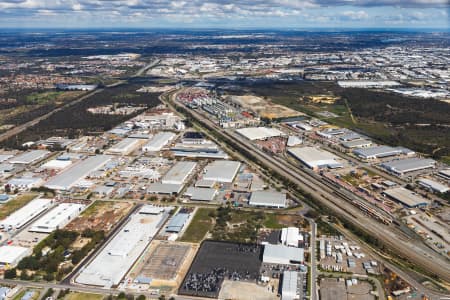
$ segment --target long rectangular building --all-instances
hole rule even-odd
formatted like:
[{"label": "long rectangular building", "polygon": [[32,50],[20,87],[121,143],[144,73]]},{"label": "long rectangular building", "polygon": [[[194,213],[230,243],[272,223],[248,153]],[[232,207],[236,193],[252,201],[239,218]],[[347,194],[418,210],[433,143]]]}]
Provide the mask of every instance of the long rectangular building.
[{"label": "long rectangular building", "polygon": [[398,188],[389,189],[384,191],[383,193],[395,201],[400,203],[405,206],[409,208],[413,208],[424,207],[428,205],[429,201],[426,199],[415,193],[414,192],[402,187],[398,187]]},{"label": "long rectangular building", "polygon": [[218,182],[231,183],[234,179],[239,170],[241,163],[236,161],[222,160],[218,160],[206,165],[203,176],[203,180],[208,180]]},{"label": "long rectangular building", "polygon": [[400,176],[410,172],[418,171],[435,167],[436,161],[432,159],[414,158],[410,158],[408,159],[395,160],[387,162],[381,164],[381,166],[388,171]]},{"label": "long rectangular building", "polygon": [[185,161],[181,161],[176,163],[175,164],[164,176],[161,181],[164,184],[177,184],[179,185],[184,184],[188,177],[191,175],[195,168],[197,164],[195,162]]},{"label": "long rectangular building", "polygon": [[149,142],[142,147],[142,151],[145,152],[155,152],[159,151],[166,145],[176,136],[174,133],[170,132],[160,132],[152,137]]},{"label": "long rectangular building", "polygon": [[40,199],[35,199],[30,202],[21,208],[10,215],[5,219],[0,222],[0,228],[5,229],[20,229],[24,225],[31,221],[34,218],[47,209],[53,204],[53,200],[49,199],[44,199],[38,198]]},{"label": "long rectangular building", "polygon": [[132,152],[140,145],[142,141],[141,139],[129,138],[125,138],[107,150],[107,153],[112,154],[126,155]]},{"label": "long rectangular building", "polygon": [[85,205],[74,203],[61,203],[56,207],[48,212],[34,223],[32,225],[29,230],[30,232],[34,232],[49,233],[55,230],[64,228],[67,224],[79,215],[85,207]]},{"label": "long rectangular building", "polygon": [[310,168],[313,169],[321,168],[325,167],[334,168],[342,167],[342,164],[338,160],[337,156],[327,151],[314,147],[294,147],[296,148],[291,148],[287,151],[294,157],[302,162]]},{"label": "long rectangular building", "polygon": [[73,166],[49,180],[45,185],[45,187],[56,190],[68,190],[74,186],[92,172],[100,168],[106,164],[111,158],[111,156],[105,155],[96,155],[88,158],[73,165]]},{"label": "long rectangular building", "polygon": [[48,155],[50,154],[50,152],[45,150],[32,150],[19,155],[11,159],[10,160],[9,162],[13,164],[22,164],[26,165],[34,163],[43,159]]},{"label": "long rectangular building", "polygon": [[[164,223],[171,208],[165,208],[164,212],[159,212],[152,210],[153,214],[142,214],[138,212],[131,216],[128,222],[108,243],[94,259],[81,272],[75,281],[80,284],[98,286],[109,288],[118,285],[125,276],[135,262],[143,252]],[[140,211],[147,211],[145,205]]]}]

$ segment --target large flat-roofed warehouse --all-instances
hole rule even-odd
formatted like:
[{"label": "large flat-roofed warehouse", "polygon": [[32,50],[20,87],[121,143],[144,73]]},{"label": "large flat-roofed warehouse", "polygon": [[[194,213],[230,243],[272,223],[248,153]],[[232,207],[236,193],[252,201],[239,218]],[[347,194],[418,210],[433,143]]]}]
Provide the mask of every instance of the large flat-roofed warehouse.
[{"label": "large flat-roofed warehouse", "polygon": [[27,152],[26,152],[15,157],[11,159],[10,160],[9,162],[13,164],[24,164],[26,165],[34,163],[39,161],[43,159],[48,155],[50,154],[50,152],[45,150],[35,150]]},{"label": "large flat-roofed warehouse", "polygon": [[164,176],[161,181],[164,184],[177,184],[182,185],[192,173],[194,170],[197,164],[195,162],[185,161],[181,161],[176,163],[175,164]]},{"label": "large flat-roofed warehouse", "polygon": [[289,227],[287,228],[283,228],[281,232],[281,235],[280,240],[283,245],[294,247],[298,247],[300,239],[301,240],[303,240],[303,236],[299,233],[299,228],[295,227]]},{"label": "large flat-roofed warehouse", "polygon": [[212,201],[218,193],[216,189],[210,188],[191,187],[190,186],[184,194],[186,196],[190,198],[190,200],[197,201]]},{"label": "large flat-roofed warehouse", "polygon": [[48,212],[34,223],[30,228],[29,231],[34,232],[50,233],[51,232],[58,229],[61,229],[67,225],[71,221],[78,216],[85,207],[85,205],[74,203],[61,203],[56,207]]},{"label": "large flat-roofed warehouse", "polygon": [[368,140],[361,139],[359,140],[354,140],[343,142],[340,144],[344,147],[348,149],[361,148],[366,148],[372,146],[372,141]]},{"label": "large flat-roofed warehouse", "polygon": [[407,159],[397,160],[386,162],[381,164],[381,168],[382,167],[388,171],[401,176],[407,173],[411,172],[418,171],[435,167],[436,163],[433,159],[411,158]]},{"label": "large flat-roofed warehouse", "polygon": [[27,256],[31,255],[32,251],[31,248],[28,248],[16,246],[11,246],[7,245],[9,246],[1,246],[0,249],[0,264],[3,265],[7,265],[10,267],[15,267],[20,261],[22,259]]},{"label": "large flat-roofed warehouse", "polygon": [[282,208],[286,207],[286,194],[280,192],[272,191],[254,191],[251,195],[251,196],[249,200],[249,205],[253,206],[270,207],[278,208]]},{"label": "large flat-roofed warehouse", "polygon": [[231,183],[234,179],[239,170],[241,163],[236,161],[222,160],[218,160],[206,165],[203,176],[203,180],[207,180],[226,183]]},{"label": "large flat-roofed warehouse", "polygon": [[75,281],[80,284],[99,286],[107,288],[118,285],[160,229],[166,219],[171,208],[165,208],[164,212],[159,212],[152,210],[153,214],[140,214],[141,211],[148,211],[145,206],[141,210],[131,216],[128,221],[98,254],[81,272]]},{"label": "large flat-roofed warehouse", "polygon": [[372,146],[374,147],[361,148],[353,150],[353,153],[357,156],[361,158],[369,160],[370,159],[374,159],[386,157],[399,155],[403,153],[404,154],[412,154],[409,149],[401,148],[401,147],[379,146]]},{"label": "large flat-roofed warehouse", "polygon": [[431,190],[434,192],[441,193],[445,193],[449,191],[450,191],[450,187],[449,186],[436,181],[425,178],[420,178],[419,180],[418,178],[418,183],[423,187]]},{"label": "large flat-roofed warehouse", "polygon": [[287,151],[296,158],[312,169],[316,169],[325,167],[332,168],[337,168],[342,167],[342,164],[338,162],[338,157],[331,153],[327,151],[314,147],[295,147],[297,148],[292,148]]},{"label": "large flat-roofed warehouse", "polygon": [[245,128],[237,129],[236,132],[237,132],[248,139],[253,141],[254,140],[262,140],[274,137],[285,136],[285,134],[281,131],[275,128],[263,127],[248,127],[250,128]]},{"label": "large flat-roofed warehouse", "polygon": [[415,193],[414,192],[402,187],[398,187],[398,188],[389,189],[384,191],[383,193],[395,201],[396,201],[409,208],[425,207],[429,204],[428,200]]},{"label": "large flat-roofed warehouse", "polygon": [[9,228],[14,229],[18,229],[30,221],[52,205],[53,200],[47,199],[43,199],[39,198],[33,200],[21,208],[10,215],[5,219],[0,222],[0,227],[7,229]]},{"label": "large flat-roofed warehouse", "polygon": [[111,154],[126,155],[127,155],[137,149],[138,147],[142,142],[142,140],[133,138],[125,138],[107,150],[107,153]]},{"label": "large flat-roofed warehouse", "polygon": [[283,272],[282,281],[282,285],[281,290],[282,300],[289,300],[300,299],[300,295],[299,291],[301,288],[301,284],[299,287],[299,279],[298,272],[294,271],[285,271]]},{"label": "large flat-roofed warehouse", "polygon": [[182,190],[183,186],[183,184],[166,184],[158,182],[156,183],[150,183],[147,189],[147,193],[151,194],[155,194],[170,195],[177,194]]},{"label": "large flat-roofed warehouse", "polygon": [[170,132],[160,132],[153,136],[148,143],[143,146],[142,149],[143,152],[155,152],[159,151],[165,146],[176,136],[174,133]]},{"label": "large flat-roofed warehouse", "polygon": [[111,156],[105,155],[96,155],[88,158],[75,164],[68,169],[49,180],[45,185],[48,188],[56,190],[68,190],[77,184],[81,180],[88,176],[92,172],[100,168],[108,162],[111,158]]},{"label": "large flat-roofed warehouse", "polygon": [[265,244],[264,247],[263,259],[263,263],[276,264],[283,264],[287,265],[292,264],[299,264],[304,262],[304,248],[289,247],[284,245],[280,245]]}]

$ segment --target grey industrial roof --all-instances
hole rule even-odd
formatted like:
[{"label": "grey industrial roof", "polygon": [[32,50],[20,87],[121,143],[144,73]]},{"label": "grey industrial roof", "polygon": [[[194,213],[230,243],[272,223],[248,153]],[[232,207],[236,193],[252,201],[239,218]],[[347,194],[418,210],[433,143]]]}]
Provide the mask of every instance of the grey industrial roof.
[{"label": "grey industrial roof", "polygon": [[363,148],[354,150],[353,153],[359,156],[367,158],[372,157],[382,157],[396,155],[403,153],[401,149],[388,146],[372,146],[374,147]]},{"label": "grey industrial roof", "polygon": [[329,152],[316,147],[294,147],[296,148],[291,148],[287,151],[296,158],[300,160],[304,163],[311,168],[314,168],[324,166],[332,166],[336,165],[343,166],[337,161],[338,157],[332,153]]},{"label": "grey industrial roof", "polygon": [[148,186],[147,192],[151,194],[153,193],[158,194],[172,194],[179,193],[181,190],[183,186],[182,184],[169,184],[157,183],[153,183]]},{"label": "grey industrial roof", "polygon": [[298,273],[295,271],[285,271],[283,272],[282,291],[282,299],[285,300],[293,300],[297,294],[298,284]]},{"label": "grey industrial roof", "polygon": [[185,193],[185,195],[190,197],[191,200],[202,201],[212,201],[217,193],[216,189],[210,188],[189,187]]},{"label": "grey industrial roof", "polygon": [[171,219],[166,227],[166,231],[171,232],[180,232],[185,224],[188,218],[189,218],[189,214],[187,213],[179,213],[172,217]]},{"label": "grey industrial roof", "polygon": [[63,172],[54,177],[45,184],[46,187],[59,190],[67,190],[74,186],[77,182],[81,180],[88,175],[93,171],[98,169],[108,162],[111,158],[111,156],[103,155],[96,155],[88,158],[75,164],[71,167]]},{"label": "grey industrial roof", "polygon": [[182,184],[191,173],[193,171],[197,164],[195,162],[185,161],[179,161],[166,173],[162,179],[163,184],[164,183],[171,184]]},{"label": "grey industrial roof", "polygon": [[432,159],[412,158],[408,158],[410,159],[395,160],[383,163],[381,166],[386,169],[393,172],[400,174],[401,174],[418,170],[435,167],[434,166],[436,162]]},{"label": "grey industrial roof", "polygon": [[29,164],[37,161],[43,158],[51,152],[44,150],[32,150],[34,151],[29,151],[21,154],[11,159],[10,158],[10,163],[17,164]]},{"label": "grey industrial roof", "polygon": [[263,262],[271,263],[273,261],[283,261],[287,263],[292,262],[304,262],[304,248],[290,247],[279,244],[278,245],[266,244],[265,246],[264,244]]},{"label": "grey industrial roof", "polygon": [[221,160],[217,160],[207,165],[205,169],[206,170],[203,176],[203,180],[213,180],[219,182],[232,182],[238,171],[240,167],[241,163],[237,161]]},{"label": "grey industrial roof", "polygon": [[353,140],[349,141],[340,143],[346,148],[351,148],[360,147],[373,144],[372,143],[372,141],[368,140]]},{"label": "grey industrial roof", "polygon": [[398,187],[398,188],[389,189],[384,191],[385,194],[394,199],[400,202],[408,207],[415,207],[427,205],[429,203],[428,200],[411,191],[407,189],[402,187]]},{"label": "grey industrial roof", "polygon": [[425,178],[420,178],[418,181],[421,185],[431,189],[438,192],[443,193],[444,193],[450,190],[449,186],[446,185],[436,181]]},{"label": "grey industrial roof", "polygon": [[283,207],[287,206],[286,205],[286,194],[280,192],[272,191],[254,191],[251,195],[249,202],[250,205],[261,206]]}]

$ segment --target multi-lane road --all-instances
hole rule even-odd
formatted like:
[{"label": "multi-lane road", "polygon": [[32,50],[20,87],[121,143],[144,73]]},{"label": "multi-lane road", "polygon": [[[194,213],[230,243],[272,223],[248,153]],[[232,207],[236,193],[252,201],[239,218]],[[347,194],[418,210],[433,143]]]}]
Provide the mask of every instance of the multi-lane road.
[{"label": "multi-lane road", "polygon": [[278,159],[262,151],[240,136],[231,131],[226,130],[220,127],[211,120],[197,111],[189,109],[181,103],[175,101],[174,98],[169,100],[187,111],[203,126],[207,129],[213,131],[226,141],[237,146],[241,150],[248,152],[265,168],[273,171],[295,184],[302,190],[310,194],[314,200],[323,204],[335,213],[356,225],[381,241],[390,248],[390,249],[445,281],[450,282],[450,265],[446,259],[424,245],[422,241],[411,239],[397,228],[395,225],[385,225],[367,216],[361,211],[350,203],[343,197],[342,192],[336,187],[322,180],[319,175],[314,175],[304,170],[281,159]]}]

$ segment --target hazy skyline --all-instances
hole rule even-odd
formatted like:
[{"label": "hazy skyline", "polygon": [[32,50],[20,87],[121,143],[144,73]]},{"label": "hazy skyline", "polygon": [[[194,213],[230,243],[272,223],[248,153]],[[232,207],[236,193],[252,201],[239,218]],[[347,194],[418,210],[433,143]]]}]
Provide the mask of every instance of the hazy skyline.
[{"label": "hazy skyline", "polygon": [[196,28],[319,28],[323,27],[332,28],[449,28],[449,0],[443,0],[324,0],[239,0],[181,1],[159,0],[151,1],[135,0],[7,0],[0,2],[0,26],[4,28],[9,27],[65,27],[69,28],[100,27]]}]

